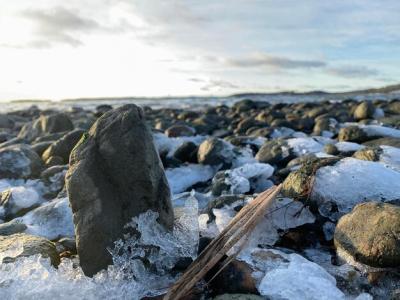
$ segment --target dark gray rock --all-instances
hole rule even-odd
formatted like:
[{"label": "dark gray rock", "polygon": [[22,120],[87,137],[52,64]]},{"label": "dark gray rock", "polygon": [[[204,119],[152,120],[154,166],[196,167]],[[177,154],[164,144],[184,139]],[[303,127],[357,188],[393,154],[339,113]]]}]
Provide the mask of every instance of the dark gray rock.
[{"label": "dark gray rock", "polygon": [[333,144],[332,144],[329,143],[324,146],[324,150],[327,154],[334,155],[338,155],[340,152],[337,147]]},{"label": "dark gray rock", "polygon": [[0,224],[0,236],[10,235],[24,232],[27,228],[27,226],[25,224],[17,222],[14,220],[12,220],[12,221]]},{"label": "dark gray rock", "polygon": [[182,162],[188,162],[197,163],[197,154],[198,146],[192,142],[188,141],[187,141],[177,148],[173,155],[173,157],[177,159]]},{"label": "dark gray rock", "polygon": [[281,139],[275,139],[277,140],[266,141],[263,145],[259,150],[256,155],[256,159],[260,162],[265,163],[274,164],[274,165],[287,162],[292,158],[289,148],[285,140]]},{"label": "dark gray rock", "polygon": [[232,162],[233,155],[231,151],[225,143],[227,143],[219,139],[215,138],[209,138],[201,143],[199,147],[197,156],[198,162],[202,164],[215,165],[223,164],[224,165],[228,165]]},{"label": "dark gray rock", "polygon": [[196,132],[194,128],[184,125],[177,125],[179,124],[171,126],[165,130],[165,134],[169,137],[192,136],[195,135],[195,131]]},{"label": "dark gray rock", "polygon": [[62,138],[55,142],[45,150],[42,156],[43,161],[47,161],[50,157],[55,156],[61,157],[63,163],[66,164],[69,162],[69,157],[72,150],[81,138],[85,131],[80,129],[76,129],[66,134]]},{"label": "dark gray rock", "polygon": [[18,137],[31,141],[41,136],[48,134],[64,132],[73,130],[73,123],[67,115],[63,113],[58,113],[54,114],[48,115],[43,115],[38,118],[34,122],[24,125],[18,135]]},{"label": "dark gray rock", "polygon": [[149,210],[159,213],[159,222],[168,229],[172,229],[174,216],[170,199],[170,190],[160,160],[153,142],[151,133],[146,124],[142,109],[134,105],[126,105],[117,109],[107,112],[97,120],[88,133],[84,135],[71,153],[70,168],[66,177],[66,185],[73,213],[78,253],[83,271],[88,275],[93,275],[113,262],[106,247],[113,247],[113,242],[122,237],[124,232],[124,226],[131,218]]},{"label": "dark gray rock", "polygon": [[49,141],[44,141],[42,142],[36,143],[32,145],[32,150],[34,151],[41,157],[44,152],[53,142]]},{"label": "dark gray rock", "polygon": [[12,118],[6,115],[2,114],[0,114],[0,128],[6,128],[11,129],[13,128],[15,123]]}]

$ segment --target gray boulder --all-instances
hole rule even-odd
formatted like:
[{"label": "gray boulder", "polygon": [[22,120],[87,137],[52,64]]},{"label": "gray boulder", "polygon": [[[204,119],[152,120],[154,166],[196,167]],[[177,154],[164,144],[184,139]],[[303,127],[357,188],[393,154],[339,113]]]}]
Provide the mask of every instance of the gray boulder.
[{"label": "gray boulder", "polygon": [[167,229],[172,229],[174,217],[170,197],[170,189],[159,157],[153,142],[151,132],[146,124],[143,110],[135,105],[127,105],[107,112],[99,118],[89,131],[82,138],[72,151],[70,159],[70,168],[66,177],[66,185],[73,214],[78,252],[83,271],[90,276],[112,264],[112,258],[106,248],[113,247],[113,242],[123,237],[124,227],[132,218],[148,210],[153,210],[159,214],[159,222]]},{"label": "gray boulder", "polygon": [[6,115],[2,114],[0,114],[0,128],[4,128],[11,129],[14,127],[15,121],[14,123],[13,119]]},{"label": "gray boulder", "polygon": [[53,143],[46,149],[42,155],[43,161],[47,161],[51,157],[57,156],[62,158],[62,160],[65,164],[69,162],[69,157],[72,150],[81,138],[85,131],[80,129],[75,130],[70,132],[65,135],[57,141]]},{"label": "gray boulder", "polygon": [[338,249],[339,253],[345,253],[350,255],[358,262],[373,267],[381,268],[392,267],[400,267],[400,207],[390,204],[375,202],[368,202],[356,205],[351,213],[347,214],[340,219],[336,227],[334,238],[335,245]]},{"label": "gray boulder", "polygon": [[221,164],[224,165],[228,165],[232,162],[233,156],[232,150],[231,150],[226,142],[216,138],[209,138],[201,143],[199,147],[197,155],[198,161],[200,164],[217,165]]},{"label": "gray boulder", "polygon": [[6,147],[0,149],[0,178],[25,178],[25,179],[39,176],[43,168],[43,163],[40,157],[27,145],[19,144],[21,145],[13,145]]},{"label": "gray boulder", "polygon": [[359,120],[361,120],[373,118],[373,116],[375,109],[371,101],[364,101],[358,105],[355,110],[353,115],[354,119]]},{"label": "gray boulder", "polygon": [[272,164],[274,165],[288,162],[292,157],[288,146],[286,141],[282,139],[274,139],[276,140],[266,141],[256,154],[256,158],[259,162]]},{"label": "gray boulder", "polygon": [[69,117],[65,114],[61,113],[55,113],[57,114],[46,115],[48,116],[43,115],[31,123],[24,125],[18,135],[19,138],[25,139],[31,141],[43,135],[64,132],[73,130],[74,127],[72,122]]},{"label": "gray boulder", "polygon": [[195,129],[186,125],[181,125],[177,124],[172,126],[171,126],[165,130],[165,134],[169,137],[192,136],[196,133]]},{"label": "gray boulder", "polygon": [[346,141],[359,143],[364,142],[369,139],[368,138],[367,134],[360,128],[357,126],[350,126],[342,128],[341,128],[338,135],[338,140],[341,141]]}]

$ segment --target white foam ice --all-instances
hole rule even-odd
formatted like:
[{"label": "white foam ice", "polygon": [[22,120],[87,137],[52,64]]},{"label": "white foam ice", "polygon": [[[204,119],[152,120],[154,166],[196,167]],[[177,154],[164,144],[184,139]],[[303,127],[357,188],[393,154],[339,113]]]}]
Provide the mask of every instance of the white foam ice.
[{"label": "white foam ice", "polygon": [[[324,216],[328,217],[335,221],[342,215],[349,212],[356,204],[369,200],[382,201],[388,201],[400,198],[400,189],[395,187],[399,186],[400,178],[400,173],[390,168],[379,162],[365,161],[352,158],[346,158],[339,161],[336,165],[323,167],[317,171],[311,196],[311,200],[318,203],[320,213]],[[338,212],[333,211],[333,205],[337,207]]]},{"label": "white foam ice", "polygon": [[215,174],[218,168],[211,166],[207,165],[193,164],[189,164],[176,168],[170,168],[166,170],[166,174],[172,193],[175,194],[183,192],[197,183],[209,181]]}]

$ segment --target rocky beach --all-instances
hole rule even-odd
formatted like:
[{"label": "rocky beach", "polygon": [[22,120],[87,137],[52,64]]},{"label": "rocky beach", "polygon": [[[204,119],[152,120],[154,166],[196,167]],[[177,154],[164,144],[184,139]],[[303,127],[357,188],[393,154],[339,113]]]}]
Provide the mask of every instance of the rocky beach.
[{"label": "rocky beach", "polygon": [[324,299],[400,299],[400,101],[395,97],[387,98],[308,101],[305,95],[301,101],[266,101],[251,97],[224,101],[214,100],[203,104],[198,101],[143,103],[103,101],[101,105],[85,105],[79,101],[48,106],[9,106],[0,113],[0,299],[160,299],[196,258],[245,206],[267,189],[282,184],[282,191],[266,211],[238,255],[214,277],[221,264],[210,270],[185,299],[241,300]]}]

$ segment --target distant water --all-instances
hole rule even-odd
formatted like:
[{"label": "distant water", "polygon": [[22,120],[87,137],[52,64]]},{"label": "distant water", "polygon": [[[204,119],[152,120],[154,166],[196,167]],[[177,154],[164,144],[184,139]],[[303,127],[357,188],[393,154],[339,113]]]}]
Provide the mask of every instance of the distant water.
[{"label": "distant water", "polygon": [[400,92],[389,94],[376,94],[342,95],[329,94],[317,95],[259,95],[241,96],[219,97],[197,97],[175,98],[126,98],[122,99],[118,98],[96,99],[82,99],[63,101],[24,101],[0,102],[0,112],[7,112],[16,110],[27,109],[33,105],[37,106],[41,109],[50,109],[67,110],[77,106],[85,109],[92,110],[97,106],[103,104],[109,104],[113,106],[120,106],[125,104],[132,103],[142,106],[149,106],[155,109],[160,108],[177,108],[197,110],[208,106],[223,105],[231,105],[239,100],[248,99],[273,103],[319,102],[328,100],[331,101],[338,101],[350,98],[358,100],[374,100],[378,99],[385,100],[397,99],[400,98]]}]

